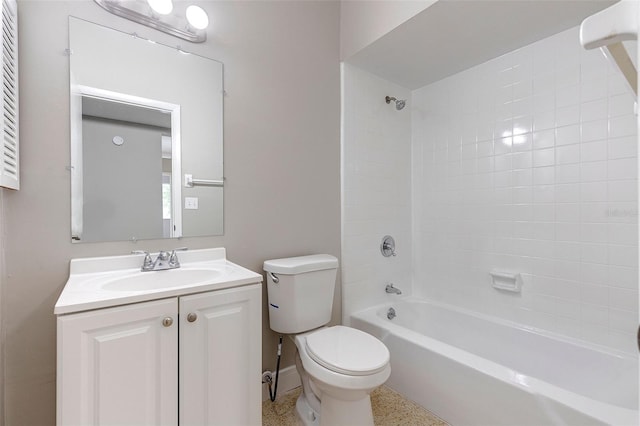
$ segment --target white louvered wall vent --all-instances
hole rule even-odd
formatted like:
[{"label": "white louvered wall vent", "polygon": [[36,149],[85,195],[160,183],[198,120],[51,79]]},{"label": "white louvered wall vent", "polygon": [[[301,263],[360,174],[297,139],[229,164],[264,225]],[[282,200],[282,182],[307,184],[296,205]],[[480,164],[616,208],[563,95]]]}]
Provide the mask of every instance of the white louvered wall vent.
[{"label": "white louvered wall vent", "polygon": [[0,121],[0,134],[2,138],[2,145],[0,149],[0,186],[12,189],[19,189],[19,158],[18,117],[18,28],[16,0],[2,0],[2,15],[0,23],[2,34],[2,69],[0,77],[2,82],[2,90],[0,110],[2,117]]}]

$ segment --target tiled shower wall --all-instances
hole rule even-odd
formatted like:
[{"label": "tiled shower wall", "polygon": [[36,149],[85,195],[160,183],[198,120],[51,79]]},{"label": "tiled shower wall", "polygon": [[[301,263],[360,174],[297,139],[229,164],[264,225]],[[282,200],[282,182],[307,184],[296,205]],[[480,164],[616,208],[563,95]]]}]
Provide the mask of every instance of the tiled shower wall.
[{"label": "tiled shower wall", "polygon": [[[609,64],[600,51],[584,51],[580,45],[576,27],[412,92],[412,185],[414,294],[625,351],[634,351],[638,312],[638,279],[637,140],[633,98],[618,70]],[[492,289],[489,270],[520,272],[525,282],[519,295]]]},{"label": "tiled shower wall", "polygon": [[[385,95],[393,96],[399,99],[408,99],[412,93],[406,89],[345,63],[342,72],[343,125],[342,132],[342,305],[344,323],[349,325],[349,314],[356,311],[392,300],[398,296],[386,294],[384,290],[386,284],[392,282],[406,294],[411,294],[411,155],[411,107],[409,101],[403,110],[397,111],[393,103],[389,105],[385,103]],[[397,246],[397,256],[385,258],[380,251],[380,245],[384,235],[393,235]]]}]

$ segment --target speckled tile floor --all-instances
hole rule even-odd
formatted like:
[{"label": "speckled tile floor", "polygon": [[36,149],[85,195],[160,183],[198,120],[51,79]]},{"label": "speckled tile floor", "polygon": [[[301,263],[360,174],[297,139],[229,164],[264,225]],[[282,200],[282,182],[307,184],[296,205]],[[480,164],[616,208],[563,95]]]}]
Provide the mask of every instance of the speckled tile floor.
[{"label": "speckled tile floor", "polygon": [[[372,393],[372,406],[375,426],[448,426],[446,423],[425,409],[383,385]],[[263,402],[262,411],[263,419],[262,426],[298,426],[302,425],[295,413],[295,402],[302,388],[296,388],[278,397],[274,403],[268,400]]]}]

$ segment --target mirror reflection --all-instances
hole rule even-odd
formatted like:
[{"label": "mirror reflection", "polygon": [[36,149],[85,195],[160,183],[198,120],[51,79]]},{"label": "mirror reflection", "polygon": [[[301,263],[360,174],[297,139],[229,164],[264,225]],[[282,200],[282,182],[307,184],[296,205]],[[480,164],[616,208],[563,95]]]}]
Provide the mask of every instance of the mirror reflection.
[{"label": "mirror reflection", "polygon": [[222,66],[219,62],[71,17],[69,21],[70,27],[71,112],[72,242],[87,242],[168,238],[187,236],[220,235],[223,231]]}]

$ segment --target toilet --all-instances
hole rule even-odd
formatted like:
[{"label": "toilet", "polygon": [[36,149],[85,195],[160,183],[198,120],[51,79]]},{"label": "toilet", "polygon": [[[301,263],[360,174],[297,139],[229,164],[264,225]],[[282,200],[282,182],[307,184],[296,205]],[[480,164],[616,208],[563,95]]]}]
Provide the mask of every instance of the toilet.
[{"label": "toilet", "polygon": [[270,260],[264,262],[263,268],[267,274],[268,297],[270,328],[278,333],[289,335],[296,345],[296,367],[302,382],[303,390],[296,403],[296,410],[304,425],[373,425],[370,393],[385,382],[390,374],[389,351],[380,340],[362,331],[342,325],[327,327],[331,316],[338,259],[330,255],[321,254]]}]

